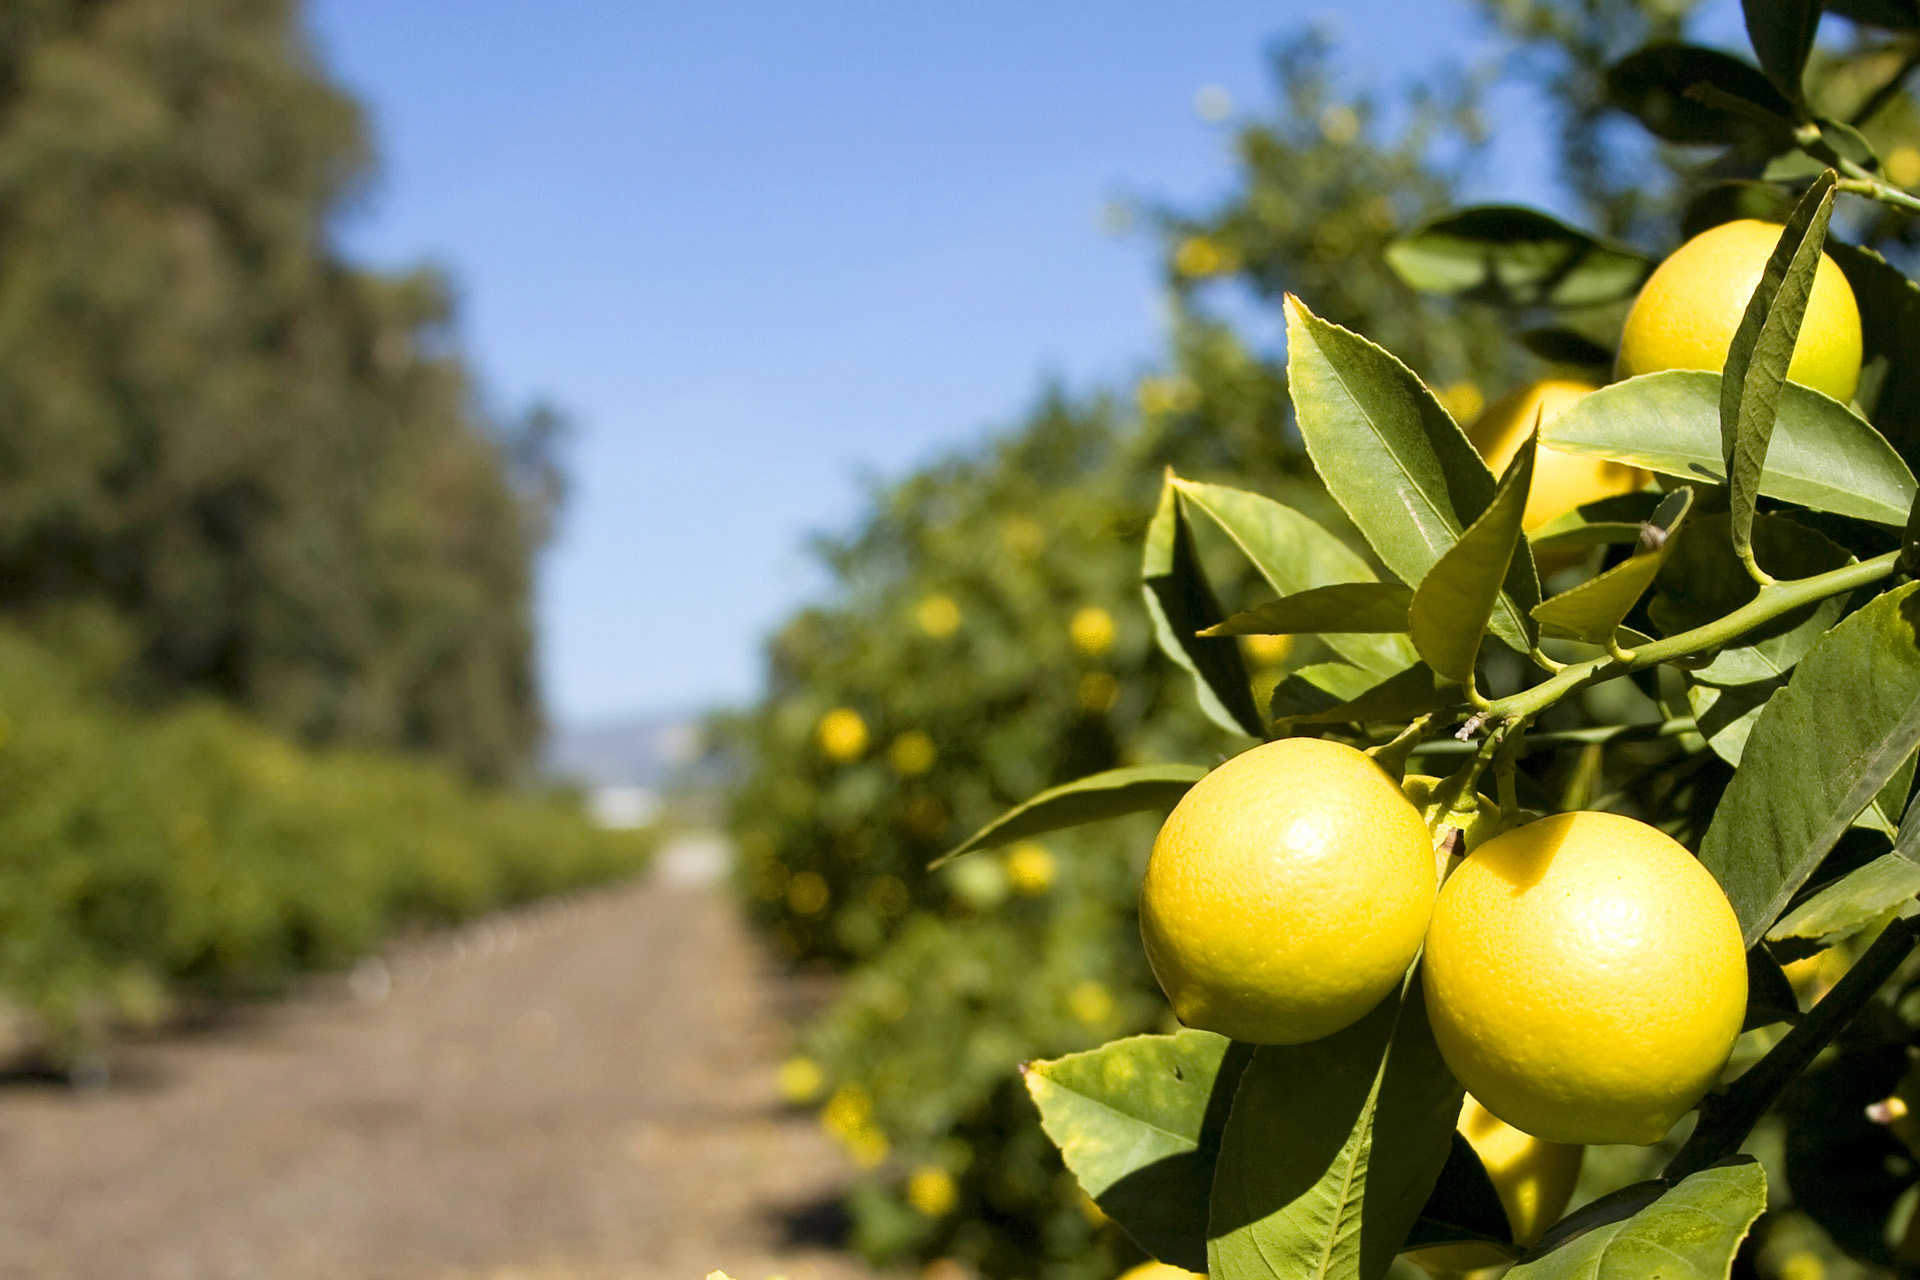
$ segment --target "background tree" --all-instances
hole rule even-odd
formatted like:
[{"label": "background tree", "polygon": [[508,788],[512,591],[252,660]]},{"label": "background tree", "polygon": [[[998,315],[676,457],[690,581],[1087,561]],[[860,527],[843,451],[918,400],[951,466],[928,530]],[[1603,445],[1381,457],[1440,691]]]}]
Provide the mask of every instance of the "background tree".
[{"label": "background tree", "polygon": [[450,338],[447,286],[430,272],[389,277],[352,268],[331,247],[328,228],[368,169],[359,110],[318,71],[288,0],[42,0],[10,6],[0,21],[0,441],[0,609],[27,618],[78,606],[104,607],[125,624],[134,656],[130,686],[149,695],[214,692],[300,738],[383,744],[440,754],[484,780],[515,775],[541,727],[531,676],[530,569],[554,499],[550,413],[508,423],[489,418]]}]

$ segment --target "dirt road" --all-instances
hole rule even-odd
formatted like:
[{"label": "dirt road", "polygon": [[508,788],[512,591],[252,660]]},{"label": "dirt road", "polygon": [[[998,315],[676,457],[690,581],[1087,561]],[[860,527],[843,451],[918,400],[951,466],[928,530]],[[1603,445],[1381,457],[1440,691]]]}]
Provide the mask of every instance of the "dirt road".
[{"label": "dirt road", "polygon": [[720,1266],[741,1280],[856,1280],[853,1264],[794,1237],[784,1217],[832,1192],[846,1173],[839,1156],[808,1119],[779,1111],[772,1082],[793,989],[768,971],[715,890],[702,886],[704,854],[681,850],[645,883],[512,913],[418,944],[221,1028],[118,1049],[108,1058],[112,1083],[91,1090],[21,1084],[0,1089],[0,1277],[66,1280],[693,1280]]}]

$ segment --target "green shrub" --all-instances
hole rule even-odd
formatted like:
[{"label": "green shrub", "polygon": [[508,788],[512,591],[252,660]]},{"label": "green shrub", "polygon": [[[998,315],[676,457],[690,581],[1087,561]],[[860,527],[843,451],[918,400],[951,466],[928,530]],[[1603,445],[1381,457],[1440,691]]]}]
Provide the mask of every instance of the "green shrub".
[{"label": "green shrub", "polygon": [[216,703],[190,704],[155,713],[135,712],[100,695],[94,674],[20,634],[0,630],[0,994],[34,1019],[58,1050],[124,1022],[160,1018],[183,994],[244,995],[270,990],[295,973],[347,964],[404,923],[449,920],[630,871],[645,853],[642,838],[593,829],[570,798],[482,791],[444,766],[369,752],[300,750]]}]

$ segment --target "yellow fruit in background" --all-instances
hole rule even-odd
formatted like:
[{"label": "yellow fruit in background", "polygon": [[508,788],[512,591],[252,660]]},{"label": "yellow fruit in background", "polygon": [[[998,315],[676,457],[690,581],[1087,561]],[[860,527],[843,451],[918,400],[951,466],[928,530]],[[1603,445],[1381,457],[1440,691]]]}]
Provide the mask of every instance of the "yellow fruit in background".
[{"label": "yellow fruit in background", "polygon": [[[1642,469],[1607,460],[1580,456],[1542,447],[1536,450],[1531,487],[1522,518],[1523,529],[1529,534],[1583,503],[1638,490],[1650,481],[1651,475]],[[1496,401],[1467,430],[1468,437],[1496,475],[1503,473],[1533,430],[1537,415],[1544,425],[1597,387],[1578,380],[1548,379],[1525,386]]]},{"label": "yellow fruit in background", "polygon": [[1033,841],[1024,841],[1013,846],[1005,856],[1007,881],[1016,892],[1031,896],[1044,893],[1053,885],[1056,874],[1056,862],[1050,851],[1043,845]]},{"label": "yellow fruit in background", "polygon": [[905,777],[917,776],[930,770],[938,759],[937,747],[930,736],[921,730],[909,730],[897,736],[889,748],[888,757],[890,763],[897,773]]},{"label": "yellow fruit in background", "polygon": [[[1735,332],[1782,231],[1779,225],[1748,219],[1721,224],[1692,238],[1661,263],[1643,287],[1625,322],[1615,371],[1622,378],[1672,369],[1722,370]],[[1839,267],[1824,254],[1816,271],[1787,378],[1845,403],[1856,391],[1862,358],[1861,320],[1854,294]]]},{"label": "yellow fruit in background", "polygon": [[1109,612],[1097,606],[1085,606],[1074,614],[1069,625],[1070,638],[1074,648],[1084,655],[1091,657],[1103,655],[1112,647],[1116,632],[1115,622]]},{"label": "yellow fruit in background", "polygon": [[1421,943],[1435,894],[1434,854],[1428,829],[1393,779],[1363,753],[1338,743],[1298,738],[1264,744],[1228,761],[1191,788],[1169,816],[1152,849],[1141,894],[1140,924],[1150,965],[1182,1023],[1251,1043],[1298,1044],[1332,1033],[1358,1020],[1397,984]]},{"label": "yellow fruit in background", "polygon": [[920,1167],[911,1176],[906,1185],[906,1198],[915,1210],[928,1217],[944,1216],[954,1208],[958,1200],[957,1186],[949,1173],[941,1167],[928,1165]]},{"label": "yellow fruit in background", "polygon": [[1548,817],[1493,838],[1465,859],[1442,888],[1434,908],[1422,968],[1429,1016],[1441,1054],[1460,1082],[1496,1116],[1527,1133],[1559,1143],[1651,1143],[1660,1139],[1714,1084],[1739,1033],[1746,1006],[1747,978],[1740,928],[1718,882],[1688,851],[1652,826],[1616,814],[1579,812]]},{"label": "yellow fruit in background", "polygon": [[1156,1260],[1140,1264],[1122,1273],[1118,1280],[1204,1280],[1204,1273],[1196,1273]]},{"label": "yellow fruit in background", "polygon": [[[1463,1101],[1457,1127],[1482,1161],[1506,1212],[1515,1243],[1523,1248],[1534,1243],[1566,1211],[1578,1179],[1586,1148],[1541,1140],[1506,1124],[1468,1095]],[[1462,1273],[1500,1264],[1508,1259],[1497,1249],[1484,1243],[1443,1245],[1416,1251],[1409,1256],[1431,1271],[1443,1274]]]},{"label": "yellow fruit in background", "polygon": [[842,707],[831,710],[822,717],[817,728],[817,740],[821,750],[830,759],[839,763],[849,763],[863,755],[869,743],[869,731],[863,718],[854,710]]}]

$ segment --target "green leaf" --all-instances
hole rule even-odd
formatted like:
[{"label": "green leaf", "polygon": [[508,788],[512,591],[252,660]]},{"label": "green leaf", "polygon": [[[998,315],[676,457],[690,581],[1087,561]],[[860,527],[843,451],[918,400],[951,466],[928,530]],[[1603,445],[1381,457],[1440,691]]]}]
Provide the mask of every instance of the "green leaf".
[{"label": "green leaf", "polygon": [[995,847],[1034,835],[1141,811],[1170,810],[1193,784],[1210,772],[1204,765],[1154,764],[1113,769],[1045,790],[999,816],[930,865],[935,867],[971,851]]},{"label": "green leaf", "polygon": [[[1734,556],[1724,512],[1695,519],[1673,539],[1668,562],[1655,579],[1656,595],[1649,605],[1648,615],[1663,635],[1673,635],[1710,623],[1751,602],[1759,590]],[[1838,619],[1846,606],[1845,596],[1835,596],[1781,616],[1750,631],[1689,672],[1694,681],[1718,686],[1773,680],[1791,669]],[[1820,534],[1783,517],[1761,515],[1754,524],[1754,540],[1761,557],[1786,578],[1807,577],[1841,567],[1853,560],[1847,551]]]},{"label": "green leaf", "polygon": [[1254,1049],[1210,1032],[1183,1029],[1171,1035],[1136,1036],[1055,1060],[1031,1063],[1022,1070],[1026,1086],[1040,1112],[1042,1126],[1085,1191],[1143,1250],[1164,1262],[1198,1272],[1207,1266],[1207,1206],[1222,1134],[1236,1087]]},{"label": "green leaf", "polygon": [[1464,698],[1458,684],[1440,679],[1424,662],[1409,668],[1339,701],[1323,703],[1291,685],[1291,678],[1276,686],[1271,709],[1277,728],[1304,725],[1405,721],[1461,702]]},{"label": "green leaf", "polygon": [[1832,212],[1836,176],[1829,169],[1811,185],[1790,216],[1750,298],[1729,348],[1720,389],[1721,450],[1729,486],[1731,533],[1735,554],[1750,573],[1756,571],[1751,538],[1756,499],[1781,397]]},{"label": "green leaf", "polygon": [[1408,613],[1410,637],[1423,660],[1441,677],[1471,689],[1479,649],[1517,552],[1522,547],[1521,520],[1532,479],[1538,427],[1512,458],[1490,504],[1428,572],[1414,592]]},{"label": "green leaf", "polygon": [[1912,30],[1920,27],[1920,5],[1913,0],[1828,0],[1825,9],[1855,22],[1896,30]]},{"label": "green leaf", "polygon": [[[1326,586],[1377,582],[1377,576],[1369,564],[1347,544],[1306,515],[1263,495],[1223,486],[1174,479],[1173,484],[1183,500],[1205,513],[1240,549],[1270,586],[1283,597]],[[1409,643],[1397,635],[1346,634],[1331,635],[1325,643],[1348,660],[1382,675],[1404,669],[1416,658]]]},{"label": "green leaf", "polygon": [[1737,1248],[1766,1205],[1766,1179],[1759,1165],[1744,1156],[1738,1162],[1714,1166],[1687,1177],[1649,1203],[1644,1198],[1661,1184],[1640,1184],[1590,1206],[1563,1225],[1579,1234],[1564,1233],[1559,1226],[1506,1275],[1512,1280],[1726,1280]]},{"label": "green leaf", "polygon": [[1803,103],[1802,77],[1806,60],[1812,49],[1822,9],[1821,0],[1741,0],[1748,34],[1760,65],[1767,77],[1787,100],[1797,105]]},{"label": "green leaf", "polygon": [[1186,520],[1170,476],[1148,530],[1142,570],[1144,598],[1162,651],[1193,677],[1199,705],[1210,720],[1228,730],[1261,739],[1265,731],[1252,696],[1250,678],[1238,646],[1232,638],[1201,637],[1197,634],[1226,617],[1201,567]]},{"label": "green leaf", "polygon": [[1756,946],[1747,951],[1748,987],[1747,1011],[1743,1023],[1743,1030],[1799,1020],[1800,1012],[1797,995],[1778,961],[1765,946]]},{"label": "green leaf", "polygon": [[1463,1091],[1439,1056],[1428,1026],[1417,981],[1401,997],[1389,997],[1352,1027],[1309,1044],[1259,1047],[1244,1074],[1222,1139],[1212,1192],[1207,1271],[1212,1280],[1376,1280],[1385,1275],[1432,1192],[1450,1149]]},{"label": "green leaf", "polygon": [[1738,765],[1751,732],[1767,702],[1787,680],[1781,676],[1769,681],[1759,681],[1723,687],[1689,681],[1687,691],[1690,707],[1694,711],[1697,729],[1714,752],[1730,764]]},{"label": "green leaf", "polygon": [[1677,43],[1660,43],[1644,47],[1609,68],[1606,75],[1609,102],[1637,118],[1652,133],[1667,141],[1684,144],[1742,144],[1770,131],[1750,117],[1699,101],[1687,93],[1694,85],[1710,85],[1787,122],[1794,110],[1765,76],[1750,65],[1719,50]]},{"label": "green leaf", "polygon": [[1491,1243],[1510,1250],[1512,1246],[1512,1227],[1490,1176],[1468,1139],[1456,1129],[1444,1164],[1433,1191],[1415,1223],[1403,1247],[1409,1250],[1430,1245],[1473,1241]]},{"label": "green leaf", "polygon": [[1818,941],[1822,946],[1834,944],[1879,921],[1890,910],[1920,895],[1920,864],[1897,852],[1887,853],[1838,879],[1786,914],[1765,936],[1769,942],[1803,939]]},{"label": "green leaf", "polygon": [[1270,714],[1276,723],[1303,718],[1338,707],[1373,688],[1380,682],[1377,675],[1346,663],[1322,663],[1296,668],[1277,683],[1271,698]]},{"label": "green leaf", "polygon": [[1636,491],[1587,503],[1567,512],[1535,530],[1530,539],[1537,558],[1543,553],[1605,545],[1634,544],[1641,540],[1644,525],[1664,499],[1663,495],[1648,491]]},{"label": "green leaf", "polygon": [[[1905,524],[1916,490],[1913,474],[1884,437],[1838,402],[1796,383],[1787,383],[1779,403],[1779,414],[1758,489],[1765,496],[1898,528]],[[1720,374],[1673,369],[1626,380],[1585,395],[1544,426],[1541,443],[1556,450],[1624,462],[1687,480],[1724,483],[1719,421]]]},{"label": "green leaf", "polygon": [[1653,267],[1651,261],[1630,247],[1580,231],[1536,210],[1515,206],[1488,205],[1466,209],[1433,221],[1389,245],[1386,259],[1399,276],[1415,289],[1511,307],[1583,307],[1626,299],[1635,293]]},{"label": "green leaf", "polygon": [[1920,364],[1910,353],[1920,349],[1920,287],[1874,251],[1830,239],[1825,250],[1847,278],[1861,312],[1863,340],[1863,365],[1856,397],[1869,418],[1903,456],[1913,457],[1920,453]]},{"label": "green leaf", "polygon": [[[1289,385],[1302,435],[1318,474],[1388,568],[1406,583],[1417,585],[1493,499],[1497,482],[1463,433],[1420,380],[1390,354],[1355,334],[1314,317],[1298,299],[1286,298]],[[1490,626],[1496,636],[1520,653],[1530,649],[1531,623],[1524,611],[1538,601],[1538,583],[1530,552],[1514,557]]]},{"label": "green leaf", "polygon": [[1207,630],[1206,635],[1281,635],[1331,633],[1404,633],[1408,627],[1408,611],[1414,592],[1403,584],[1368,582],[1315,587],[1248,609]]},{"label": "green leaf", "polygon": [[1920,584],[1909,584],[1878,597],[1829,631],[1797,666],[1787,686],[1772,698],[1754,726],[1741,761],[1701,845],[1700,859],[1718,878],[1739,917],[1748,946],[1761,937],[1838,839],[1920,745],[1920,648],[1915,632]]},{"label": "green leaf", "polygon": [[1692,503],[1692,490],[1684,487],[1672,491],[1642,528],[1641,549],[1623,563],[1535,607],[1532,614],[1545,635],[1600,644],[1614,644],[1618,628],[1653,581],[1672,548],[1677,533]]}]

